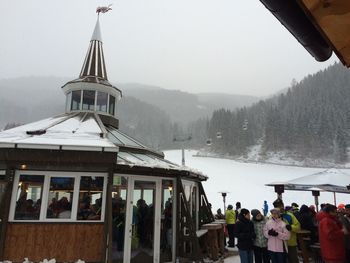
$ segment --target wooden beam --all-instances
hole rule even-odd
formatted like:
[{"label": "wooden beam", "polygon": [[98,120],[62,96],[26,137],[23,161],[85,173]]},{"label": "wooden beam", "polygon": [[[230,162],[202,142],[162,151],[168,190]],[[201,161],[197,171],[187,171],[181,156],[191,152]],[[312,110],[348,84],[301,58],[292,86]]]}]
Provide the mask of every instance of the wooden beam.
[{"label": "wooden beam", "polygon": [[7,228],[9,213],[10,208],[12,191],[13,187],[14,173],[15,173],[14,169],[7,169],[6,172],[6,178],[7,184],[5,190],[5,192],[0,204],[0,211],[1,227],[0,232],[1,230],[0,237],[0,261],[4,261],[5,260],[4,256],[5,244]]},{"label": "wooden beam", "polygon": [[309,18],[310,19],[326,41],[331,45],[334,51],[342,62],[342,63],[348,67],[350,66],[350,2],[342,0],[322,0],[324,1],[316,0],[298,0],[299,4]]}]

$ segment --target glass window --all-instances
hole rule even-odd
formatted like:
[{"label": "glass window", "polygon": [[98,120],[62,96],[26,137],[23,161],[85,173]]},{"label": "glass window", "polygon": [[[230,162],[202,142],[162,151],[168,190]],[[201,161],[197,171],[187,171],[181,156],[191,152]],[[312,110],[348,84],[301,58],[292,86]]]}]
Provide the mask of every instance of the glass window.
[{"label": "glass window", "polygon": [[83,104],[82,106],[83,110],[94,110],[95,100],[95,91],[91,90],[84,90],[83,93]]},{"label": "glass window", "polygon": [[161,217],[161,233],[162,241],[160,245],[160,251],[161,255],[160,258],[160,262],[172,262],[173,252],[173,213],[173,180],[162,180],[162,193],[161,212],[162,210]]},{"label": "glass window", "polygon": [[96,110],[99,111],[107,112],[107,104],[108,94],[103,92],[99,92],[97,93]]},{"label": "glass window", "polygon": [[114,115],[115,113],[115,97],[110,95],[109,98],[109,114]]},{"label": "glass window", "polygon": [[77,216],[77,220],[101,220],[102,200],[103,192],[104,178],[102,177],[82,176],[80,183],[79,200]]},{"label": "glass window", "polygon": [[81,90],[76,90],[78,91],[72,91],[71,108],[71,110],[80,110],[81,98]]},{"label": "glass window", "polygon": [[75,179],[72,177],[51,177],[50,182],[50,187],[48,197],[47,219],[48,218],[67,219],[71,219],[72,204],[74,188],[74,183]]},{"label": "glass window", "polygon": [[44,175],[20,175],[17,191],[16,205],[15,210],[15,214],[14,219],[19,220],[38,220],[40,217],[41,200],[42,196],[42,192],[44,181]]},{"label": "glass window", "polygon": [[[112,237],[113,245],[119,253],[113,253],[113,262],[123,262],[123,254],[122,252],[124,249],[125,221],[126,217],[127,193],[128,185],[128,181],[127,177],[115,175],[113,176],[112,195],[112,218],[113,226]],[[133,217],[132,224],[136,224],[137,218],[137,208],[135,204],[133,206],[132,213]]]},{"label": "glass window", "polygon": [[71,106],[72,92],[69,92],[66,97],[66,112],[69,112],[71,108],[70,108]]}]

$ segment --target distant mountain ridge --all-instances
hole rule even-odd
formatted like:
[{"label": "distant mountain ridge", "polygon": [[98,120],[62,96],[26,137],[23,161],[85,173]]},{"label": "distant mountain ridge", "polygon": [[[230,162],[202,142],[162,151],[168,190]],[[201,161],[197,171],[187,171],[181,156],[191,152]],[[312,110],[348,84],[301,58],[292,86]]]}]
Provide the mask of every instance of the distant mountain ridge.
[{"label": "distant mountain ridge", "polygon": [[[224,106],[231,109],[235,109],[245,104],[247,107],[259,99],[257,97],[223,94],[193,94],[177,90],[167,90],[159,87],[134,83],[127,83],[115,85],[123,91],[123,98],[118,104],[117,110],[121,129],[139,139],[146,142],[145,144],[158,148],[168,146],[171,144],[173,137],[173,127],[174,123],[184,126],[201,118],[210,118],[213,111]],[[60,87],[72,78],[48,77],[20,77],[22,78],[6,79],[0,80],[0,130],[7,124],[23,124],[60,114],[65,111],[65,97]]]},{"label": "distant mountain ridge", "polygon": [[123,84],[118,86],[123,90],[123,95],[134,97],[149,104],[156,106],[166,112],[171,117],[174,122],[185,124],[203,117],[210,117],[214,110],[221,108],[226,108],[232,110],[245,106],[249,106],[258,101],[258,97],[220,93],[200,93],[196,94],[175,90],[171,90],[163,89],[158,87],[146,86],[138,84]]},{"label": "distant mountain ridge", "polygon": [[[0,128],[9,122],[18,122],[25,123],[58,114],[64,111],[65,97],[60,87],[70,79],[55,77],[20,77],[22,78],[6,79],[0,80]],[[215,109],[226,107],[229,109],[233,109],[244,106],[248,106],[257,101],[257,97],[237,95],[213,93],[194,94],[177,90],[167,90],[159,87],[135,83],[117,84],[122,91],[124,96],[133,97],[141,101],[159,108],[167,113],[172,121],[176,122],[185,123],[196,120],[202,117],[209,117]]]}]

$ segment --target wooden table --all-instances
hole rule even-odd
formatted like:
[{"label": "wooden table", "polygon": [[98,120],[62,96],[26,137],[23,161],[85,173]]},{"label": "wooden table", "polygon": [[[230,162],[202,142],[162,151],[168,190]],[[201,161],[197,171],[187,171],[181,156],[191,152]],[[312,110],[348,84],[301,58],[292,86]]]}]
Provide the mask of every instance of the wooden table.
[{"label": "wooden table", "polygon": [[213,260],[217,260],[219,255],[219,252],[221,252],[221,246],[220,244],[224,242],[223,235],[223,227],[221,223],[210,223],[208,224],[202,225],[201,229],[207,229],[208,231],[207,235],[206,236],[206,249],[208,253],[210,258]]},{"label": "wooden table", "polygon": [[296,232],[299,245],[301,252],[301,253],[303,260],[304,263],[309,263],[310,261],[310,257],[309,248],[307,244],[307,240],[311,238],[310,237],[311,232],[307,230],[300,230]]}]

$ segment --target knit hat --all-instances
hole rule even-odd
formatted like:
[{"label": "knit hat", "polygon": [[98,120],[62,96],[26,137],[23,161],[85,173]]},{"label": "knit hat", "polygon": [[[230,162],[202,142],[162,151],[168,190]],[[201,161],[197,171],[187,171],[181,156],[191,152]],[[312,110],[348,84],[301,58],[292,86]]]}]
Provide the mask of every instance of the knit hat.
[{"label": "knit hat", "polygon": [[290,206],[286,206],[285,209],[285,211],[291,211],[292,209],[292,207]]},{"label": "knit hat", "polygon": [[254,221],[259,213],[260,214],[261,214],[259,210],[257,209],[252,209],[251,212],[251,214],[253,218]]},{"label": "knit hat", "polygon": [[300,206],[296,203],[294,201],[291,205],[292,207],[297,208]]},{"label": "knit hat", "polygon": [[233,208],[233,206],[232,205],[228,205],[227,209],[230,210],[234,209]]},{"label": "knit hat", "polygon": [[278,208],[284,206],[284,205],[283,201],[279,198],[277,199],[273,202],[273,206],[276,208]]},{"label": "knit hat", "polygon": [[244,215],[244,216],[249,213],[249,210],[244,208],[242,208],[240,214]]}]

